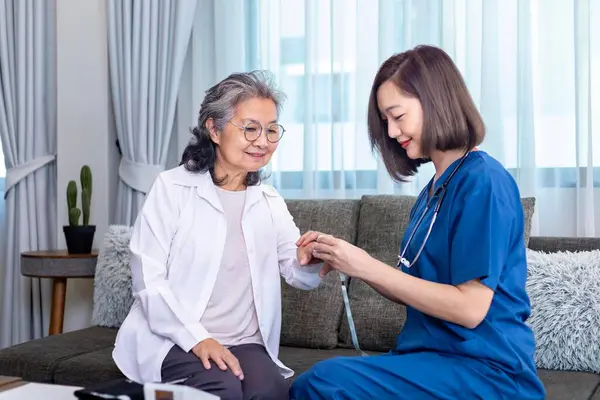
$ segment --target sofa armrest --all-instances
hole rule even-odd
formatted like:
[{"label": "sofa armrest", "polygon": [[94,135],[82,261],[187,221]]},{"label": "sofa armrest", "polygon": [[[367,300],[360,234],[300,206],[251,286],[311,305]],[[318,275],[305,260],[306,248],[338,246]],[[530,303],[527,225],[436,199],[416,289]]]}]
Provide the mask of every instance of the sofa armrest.
[{"label": "sofa armrest", "polygon": [[532,250],[543,251],[543,252],[552,253],[560,251],[569,251],[574,252],[579,251],[600,250],[600,237],[549,237],[531,236],[528,247]]}]

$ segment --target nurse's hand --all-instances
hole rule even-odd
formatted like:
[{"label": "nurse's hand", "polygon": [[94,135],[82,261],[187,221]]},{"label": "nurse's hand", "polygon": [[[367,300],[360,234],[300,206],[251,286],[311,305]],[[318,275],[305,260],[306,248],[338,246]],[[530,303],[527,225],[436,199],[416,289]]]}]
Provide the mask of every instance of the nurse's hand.
[{"label": "nurse's hand", "polygon": [[[351,277],[355,277],[362,278],[369,270],[368,266],[374,259],[364,250],[334,236],[321,234],[317,237],[316,242],[313,248],[313,256],[326,262],[326,267],[332,268]],[[327,271],[321,271],[326,273]]]},{"label": "nurse's hand", "polygon": [[217,341],[211,338],[207,338],[196,345],[192,349],[193,354],[197,356],[203,364],[206,369],[210,369],[211,367],[210,361],[212,360],[220,369],[225,371],[229,367],[234,374],[241,380],[243,380],[244,376],[238,359],[226,348]]},{"label": "nurse's hand", "polygon": [[[318,237],[323,235],[323,233],[316,231],[315,231],[310,230],[306,232],[297,240],[296,245],[299,247],[304,247],[316,241]],[[311,249],[312,251],[312,246]]]}]

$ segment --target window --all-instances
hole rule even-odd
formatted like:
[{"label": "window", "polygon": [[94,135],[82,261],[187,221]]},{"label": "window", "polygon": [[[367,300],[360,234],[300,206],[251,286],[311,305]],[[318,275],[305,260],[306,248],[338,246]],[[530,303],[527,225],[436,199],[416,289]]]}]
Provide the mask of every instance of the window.
[{"label": "window", "polygon": [[325,74],[326,73],[310,76],[313,81],[310,85],[314,88],[310,100],[312,103],[312,112],[308,116],[306,112],[306,103],[307,99],[306,88],[306,75],[300,74],[282,76],[281,80],[286,89],[286,93],[288,97],[285,107],[291,111],[293,122],[303,123],[307,117],[313,122],[322,123],[331,123],[350,122],[349,111],[349,103],[352,98],[349,91],[351,75],[343,73]]},{"label": "window", "polygon": [[[576,29],[578,22],[572,2],[531,0],[531,23],[523,25],[518,15],[518,0],[509,0],[494,9],[493,5],[460,1],[447,6],[437,2],[408,2],[396,0],[375,3],[362,0],[324,2],[306,1],[280,2],[249,0],[247,20],[249,60],[253,60],[252,67],[271,69],[275,72],[287,99],[282,117],[286,135],[273,159],[273,169],[281,189],[302,189],[303,181],[311,173],[318,187],[350,187],[368,190],[377,186],[377,164],[370,148],[366,131],[366,107],[371,81],[380,62],[392,54],[420,44],[447,46],[453,36],[453,55],[487,124],[488,136],[482,148],[499,158],[516,178],[523,164],[531,160],[539,185],[550,187],[568,187],[585,184],[588,172],[593,174],[594,184],[600,186],[600,141],[599,137],[600,93],[592,82],[599,80],[600,58],[600,6],[590,5],[590,36],[587,40]],[[521,42],[524,28],[530,36],[529,50]],[[589,70],[591,82],[579,80]],[[532,108],[523,107],[530,95]],[[585,168],[591,155],[593,169]],[[588,130],[594,132],[591,139],[587,135]],[[580,55],[589,52],[589,59]]]}]

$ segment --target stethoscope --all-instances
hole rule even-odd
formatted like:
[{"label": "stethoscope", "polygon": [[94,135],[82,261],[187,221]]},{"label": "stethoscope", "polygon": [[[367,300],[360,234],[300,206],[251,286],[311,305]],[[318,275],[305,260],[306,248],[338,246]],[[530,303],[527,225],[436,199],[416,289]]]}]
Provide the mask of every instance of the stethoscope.
[{"label": "stethoscope", "polygon": [[[436,189],[430,199],[428,199],[425,209],[419,218],[401,253],[398,256],[398,261],[396,267],[399,268],[401,264],[409,268],[415,264],[424,248],[430,234],[446,193],[447,187],[452,178],[470,153],[470,150],[462,156],[459,162],[442,185]],[[417,254],[412,262],[409,262],[404,256],[412,240],[422,221],[430,208],[430,202],[438,197],[434,209],[434,213],[426,235]],[[344,274],[340,272],[341,285],[346,314],[353,345],[357,352],[362,356],[369,356],[359,346],[356,330],[349,302],[348,291],[348,277]],[[434,184],[432,180],[430,185]]]},{"label": "stethoscope", "polygon": [[[398,259],[396,267],[398,268],[402,265],[408,268],[411,268],[419,258],[426,244],[431,232],[439,211],[442,205],[447,189],[447,187],[454,175],[470,153],[470,151],[462,156],[459,162],[452,171],[451,173],[441,186],[436,189],[433,194],[428,200],[425,208],[412,231],[402,251],[398,256]],[[425,237],[415,257],[411,262],[404,257],[411,242],[421,223],[431,207],[431,202],[435,199],[437,199],[435,205],[432,219]],[[430,185],[434,184],[432,181]]]}]

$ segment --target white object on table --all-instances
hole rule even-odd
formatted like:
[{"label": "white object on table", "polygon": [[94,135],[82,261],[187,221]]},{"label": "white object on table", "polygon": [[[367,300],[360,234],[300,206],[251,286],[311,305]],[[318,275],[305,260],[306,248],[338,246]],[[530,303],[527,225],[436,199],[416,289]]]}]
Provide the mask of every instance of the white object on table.
[{"label": "white object on table", "polygon": [[[37,383],[32,382],[0,392],[0,400],[53,400],[76,399],[74,392],[83,388],[72,386],[66,386],[53,384]],[[180,385],[153,383],[148,383],[144,385],[144,396],[145,400],[157,400],[167,398],[175,400],[219,400],[219,397],[191,387]],[[127,399],[128,396],[120,396],[119,398]],[[165,396],[166,393],[171,393],[173,396]]]},{"label": "white object on table", "polygon": [[0,392],[0,400],[53,400],[76,399],[74,392],[77,390],[82,389],[80,387],[51,384],[37,383],[32,382]]}]

